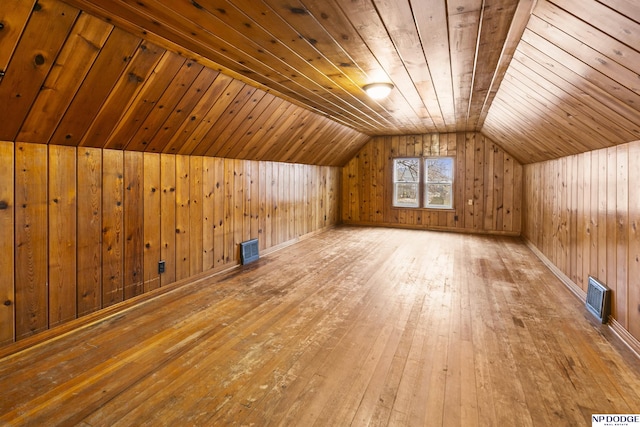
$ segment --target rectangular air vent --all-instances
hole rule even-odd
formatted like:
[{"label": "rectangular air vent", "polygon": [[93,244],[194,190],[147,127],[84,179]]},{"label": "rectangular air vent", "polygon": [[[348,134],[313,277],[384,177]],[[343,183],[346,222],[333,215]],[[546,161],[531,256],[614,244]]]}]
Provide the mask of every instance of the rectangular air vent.
[{"label": "rectangular air vent", "polygon": [[586,304],[586,308],[603,323],[606,323],[609,313],[609,307],[610,289],[593,277],[589,276],[587,293]]},{"label": "rectangular air vent", "polygon": [[244,265],[259,259],[258,239],[253,239],[240,243],[241,253],[241,263]]}]

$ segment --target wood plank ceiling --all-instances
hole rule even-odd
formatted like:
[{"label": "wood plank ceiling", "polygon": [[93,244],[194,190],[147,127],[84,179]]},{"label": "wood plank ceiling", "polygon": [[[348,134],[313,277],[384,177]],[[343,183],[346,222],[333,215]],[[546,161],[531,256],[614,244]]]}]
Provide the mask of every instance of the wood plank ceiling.
[{"label": "wood plank ceiling", "polygon": [[[334,165],[343,165],[373,135],[466,131],[481,131],[525,164],[640,139],[640,6],[633,0],[104,0],[4,0],[0,16],[0,69],[4,77],[0,82],[0,139],[149,151]],[[396,86],[389,98],[378,102],[367,97],[361,87],[374,81],[390,81]]]}]

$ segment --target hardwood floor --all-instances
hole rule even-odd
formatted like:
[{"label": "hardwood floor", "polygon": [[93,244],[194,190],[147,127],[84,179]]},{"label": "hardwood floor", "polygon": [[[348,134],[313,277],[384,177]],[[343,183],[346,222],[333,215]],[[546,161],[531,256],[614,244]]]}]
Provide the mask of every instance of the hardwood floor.
[{"label": "hardwood floor", "polygon": [[591,413],[640,413],[640,366],[638,359],[612,337],[608,329],[592,321],[583,306],[518,239],[391,229],[342,227],[314,236],[244,267],[174,289],[97,322],[0,360],[0,424],[110,426],[155,425],[422,426],[590,426]]}]

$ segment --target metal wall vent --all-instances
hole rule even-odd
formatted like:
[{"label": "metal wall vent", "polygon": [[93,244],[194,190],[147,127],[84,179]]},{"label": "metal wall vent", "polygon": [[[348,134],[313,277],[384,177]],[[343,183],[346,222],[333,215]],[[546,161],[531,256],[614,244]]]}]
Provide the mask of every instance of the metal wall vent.
[{"label": "metal wall vent", "polygon": [[258,239],[253,239],[240,243],[241,253],[241,264],[247,264],[251,262],[255,261],[259,259],[259,254]]},{"label": "metal wall vent", "polygon": [[587,293],[586,304],[586,308],[603,323],[606,323],[609,313],[609,309],[610,289],[593,277],[589,276]]}]

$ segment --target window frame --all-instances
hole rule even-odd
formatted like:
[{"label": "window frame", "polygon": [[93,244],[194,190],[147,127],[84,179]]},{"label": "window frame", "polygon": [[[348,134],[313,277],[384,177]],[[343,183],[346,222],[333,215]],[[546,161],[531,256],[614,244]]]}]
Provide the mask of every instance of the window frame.
[{"label": "window frame", "polygon": [[[391,204],[392,208],[401,209],[421,209],[435,211],[451,211],[455,210],[455,167],[456,165],[455,156],[399,156],[392,158],[391,166],[392,196]],[[427,161],[431,159],[450,159],[451,163],[451,206],[443,205],[427,205],[427,186],[431,183],[427,181]],[[399,183],[408,182],[406,181],[396,181],[397,178],[396,173],[397,173],[396,162],[400,160],[413,160],[415,159],[418,163],[417,200],[416,204],[397,203],[397,187]],[[448,182],[437,183],[449,185]]]},{"label": "window frame", "polygon": [[[426,209],[431,209],[450,210],[454,209],[454,201],[455,159],[451,156],[428,156],[423,158],[423,179],[421,180],[422,186],[423,198],[421,206]],[[443,158],[451,161],[451,172],[450,181],[428,181],[428,170],[427,163],[431,160],[442,160]],[[450,205],[440,204],[429,204],[427,193],[429,185],[439,185],[450,186]]]},{"label": "window frame", "polygon": [[[422,165],[419,157],[399,157],[393,159],[392,182],[393,187],[392,204],[394,207],[405,208],[420,208],[421,204],[421,194],[420,196],[421,189]],[[417,180],[411,181],[398,180],[396,162],[403,160],[417,160]],[[414,184],[416,188],[415,189],[416,200],[415,204],[403,203],[398,203],[398,187],[401,185],[409,185]]]}]

